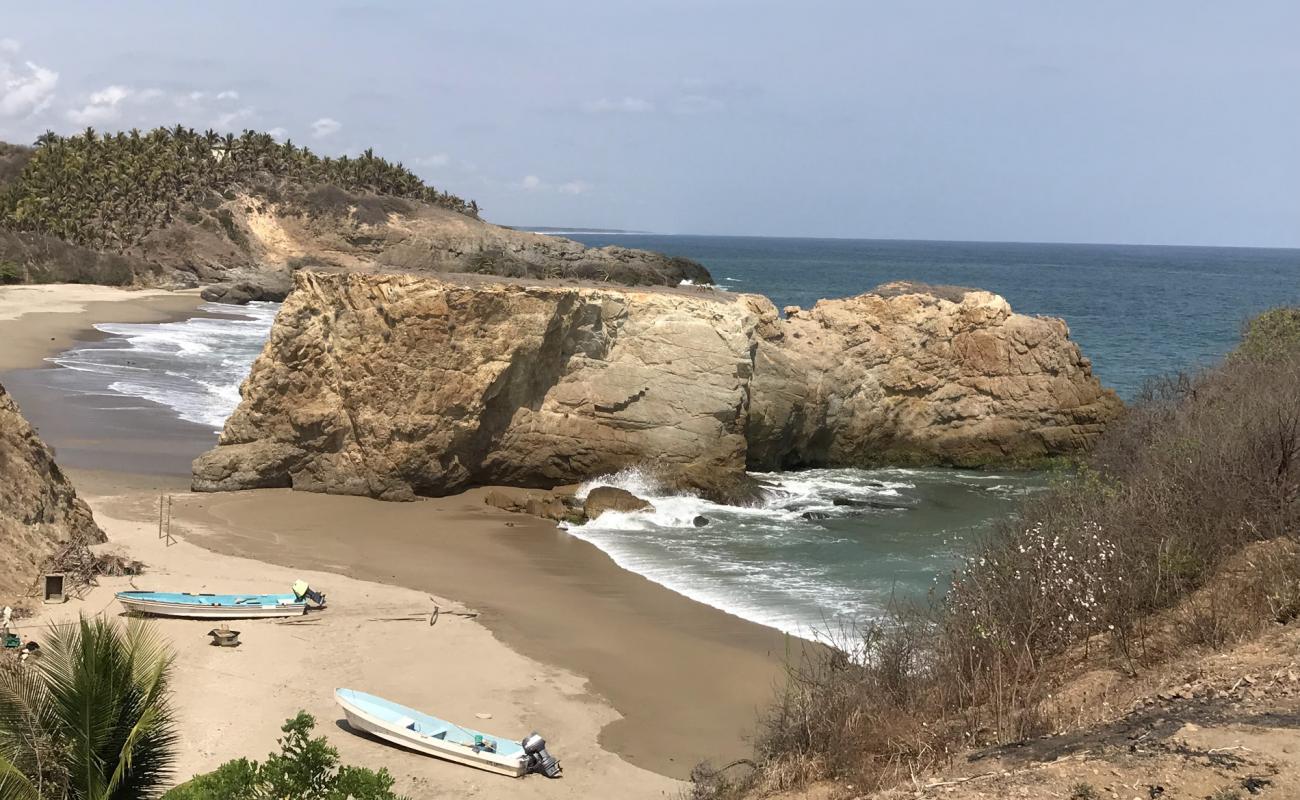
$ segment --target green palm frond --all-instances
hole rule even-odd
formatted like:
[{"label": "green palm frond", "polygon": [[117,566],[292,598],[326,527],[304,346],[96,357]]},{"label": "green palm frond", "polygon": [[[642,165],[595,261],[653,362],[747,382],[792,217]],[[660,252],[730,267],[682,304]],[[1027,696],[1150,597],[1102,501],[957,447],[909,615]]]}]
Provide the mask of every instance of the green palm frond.
[{"label": "green palm frond", "polygon": [[177,737],[167,699],[167,686],[173,661],[165,642],[149,624],[135,621],[124,629],[102,618],[82,619],[75,623],[50,627],[45,639],[44,656],[37,667],[0,668],[0,758],[0,800],[23,797],[30,788],[36,797],[75,800],[145,800],[158,796],[172,769]]}]

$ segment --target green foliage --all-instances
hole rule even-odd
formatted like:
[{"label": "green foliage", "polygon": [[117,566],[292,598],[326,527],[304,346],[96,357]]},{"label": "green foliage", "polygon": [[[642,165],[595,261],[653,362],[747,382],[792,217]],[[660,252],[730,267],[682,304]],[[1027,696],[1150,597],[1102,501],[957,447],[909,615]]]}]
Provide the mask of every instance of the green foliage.
[{"label": "green foliage", "polygon": [[0,261],[0,285],[20,283],[23,281],[23,271],[17,264],[6,261]]},{"label": "green foliage", "polygon": [[283,181],[302,186],[324,184],[350,191],[418,200],[477,217],[478,205],[429,186],[399,163],[392,163],[367,150],[359,157],[324,158],[288,142],[278,143],[268,134],[250,131],[222,136],[211,130],[201,133],[179,126],[142,133],[138,130],[101,136],[89,127],[83,134],[63,137],[48,131],[36,141],[36,150],[23,163],[17,179],[0,188],[0,223],[13,229],[45,233],[86,247],[124,251],[179,216],[191,218],[196,208],[211,208],[246,191],[270,200],[280,197]]},{"label": "green foliage", "polygon": [[1243,330],[1242,339],[1236,352],[1237,356],[1258,360],[1273,360],[1293,355],[1300,351],[1300,308],[1292,307],[1278,307],[1262,313],[1247,322]]},{"label": "green foliage", "polygon": [[0,798],[32,800],[133,800],[158,797],[171,772],[177,741],[167,697],[172,658],[161,637],[148,623],[132,620],[123,629],[103,619],[83,620],[51,628],[42,651],[44,655],[36,666],[7,662],[0,669]]},{"label": "green foliage", "polygon": [[305,712],[301,712],[281,727],[285,735],[279,740],[281,751],[272,754],[261,764],[243,759],[227,762],[214,771],[197,777],[167,793],[162,800],[269,800],[283,798],[309,798],[313,800],[400,800],[392,791],[394,780],[386,769],[375,771],[365,768],[339,765],[338,753],[323,737],[311,738],[316,720]]}]

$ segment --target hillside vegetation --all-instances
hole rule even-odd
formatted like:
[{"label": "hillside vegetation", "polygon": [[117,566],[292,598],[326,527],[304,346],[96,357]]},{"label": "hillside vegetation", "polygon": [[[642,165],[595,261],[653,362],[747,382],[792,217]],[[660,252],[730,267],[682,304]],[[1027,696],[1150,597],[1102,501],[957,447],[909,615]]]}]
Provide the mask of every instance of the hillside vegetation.
[{"label": "hillside vegetation", "polygon": [[[1296,309],[1277,309],[1248,323],[1239,349],[1214,368],[1155,381],[1100,440],[1086,462],[1025,502],[1017,514],[978,544],[973,555],[918,608],[899,609],[893,619],[804,652],[757,740],[756,769],[745,779],[701,769],[696,796],[718,797],[827,782],[856,788],[846,796],[917,781],[917,776],[949,767],[977,747],[1015,745],[1059,735],[1111,723],[1130,709],[1099,701],[1122,694],[1117,687],[1167,667],[1240,645],[1265,632],[1300,628],[1300,323]],[[1258,672],[1206,696],[1223,707],[1184,717],[1190,723],[1231,717],[1233,692],[1258,680]],[[1197,696],[1193,678],[1169,698]]]},{"label": "hillside vegetation", "polygon": [[411,171],[368,150],[357,157],[329,157],[255,131],[222,135],[180,127],[102,134],[89,128],[74,136],[44,133],[31,148],[0,143],[0,283],[61,281],[188,286],[240,282],[242,297],[287,292],[289,271],[300,268],[481,273],[515,277],[568,278],[649,284],[710,283],[707,271],[697,263],[624,248],[590,249],[568,240],[512,230],[481,221],[477,204],[427,185]]},{"label": "hillside vegetation", "polygon": [[18,175],[0,191],[0,211],[6,224],[18,230],[48,233],[86,247],[123,252],[191,207],[212,211],[239,190],[278,201],[287,185],[327,184],[348,190],[417,200],[477,217],[477,205],[429,186],[400,164],[391,163],[368,150],[357,158],[320,156],[289,141],[281,143],[268,134],[245,131],[241,136],[221,135],[212,130],[201,133],[180,126],[143,133],[137,130],[99,136],[91,127],[79,135],[64,137],[51,133],[43,134]]}]

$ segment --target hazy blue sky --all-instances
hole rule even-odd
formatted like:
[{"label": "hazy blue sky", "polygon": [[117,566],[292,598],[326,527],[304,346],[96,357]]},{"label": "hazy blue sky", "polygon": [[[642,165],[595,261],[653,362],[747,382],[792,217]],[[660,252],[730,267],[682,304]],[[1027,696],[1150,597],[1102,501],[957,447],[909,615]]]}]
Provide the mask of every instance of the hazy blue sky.
[{"label": "hazy blue sky", "polygon": [[273,129],[321,152],[349,152],[370,146],[411,166],[432,183],[480,201],[489,219],[508,224],[619,227],[671,232],[870,237],[1300,246],[1300,1],[953,1],[755,2],[694,0],[365,3],[360,2],[64,3],[5,3],[0,16],[0,138],[29,142],[41,130],[111,129],[182,122],[197,127]]}]

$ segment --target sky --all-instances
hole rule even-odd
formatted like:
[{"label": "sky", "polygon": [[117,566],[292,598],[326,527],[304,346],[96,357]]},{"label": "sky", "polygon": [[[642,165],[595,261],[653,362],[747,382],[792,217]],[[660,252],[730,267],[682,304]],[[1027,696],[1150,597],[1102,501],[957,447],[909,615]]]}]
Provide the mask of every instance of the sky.
[{"label": "sky", "polygon": [[42,131],[112,130],[182,123],[199,129],[264,130],[331,155],[371,148],[407,165],[435,186],[478,201],[486,218],[502,224],[636,229],[667,233],[1300,247],[1300,2],[1279,0],[1232,3],[1196,0],[1090,0],[1083,2],[932,0],[637,0],[449,2],[65,2],[5,2],[0,10],[0,140],[30,142]]}]

